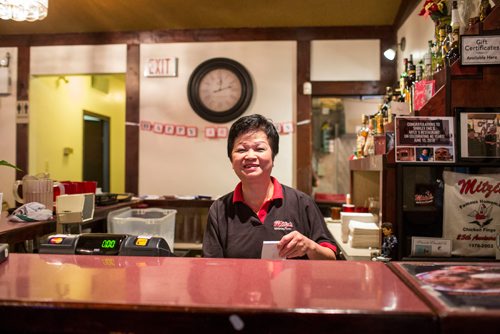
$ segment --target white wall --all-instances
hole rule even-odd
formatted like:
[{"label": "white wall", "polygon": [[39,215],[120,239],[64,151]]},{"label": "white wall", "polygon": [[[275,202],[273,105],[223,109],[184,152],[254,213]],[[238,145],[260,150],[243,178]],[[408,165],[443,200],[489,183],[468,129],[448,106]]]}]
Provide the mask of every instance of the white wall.
[{"label": "white wall", "polygon": [[[142,121],[147,121],[178,125],[194,126],[198,128],[198,138],[191,138],[162,135],[145,131],[140,132],[139,194],[222,195],[233,190],[238,180],[233,171],[226,153],[227,139],[207,139],[204,135],[204,128],[210,126],[224,126],[229,128],[232,123],[216,124],[204,120],[195,113],[189,104],[187,96],[187,86],[190,74],[202,62],[213,57],[225,57],[233,59],[245,66],[252,76],[254,88],[254,95],[251,105],[244,115],[259,113],[277,122],[293,121],[296,113],[296,42],[216,42],[204,43],[141,44],[141,72],[149,58],[174,57],[178,58],[178,77],[152,78],[141,77],[140,88],[140,116]],[[276,158],[273,174],[280,182],[293,186],[294,168],[294,135],[281,135],[280,140],[280,152]]]},{"label": "white wall", "polygon": [[428,41],[434,39],[434,23],[430,17],[419,16],[418,14],[423,6],[424,0],[420,3],[397,32],[397,41],[400,43],[402,37],[405,37],[406,41],[405,51],[401,51],[399,45],[397,49],[397,68],[398,78],[403,70],[403,58],[408,58],[412,53],[414,65],[420,60],[428,50]]},{"label": "white wall", "polygon": [[30,48],[30,75],[36,75],[71,74],[93,74],[126,73],[126,45],[122,44],[115,44],[111,45],[85,45],[63,46],[43,46]]},{"label": "white wall", "polygon": [[[10,55],[10,64],[9,69],[11,80],[10,95],[0,95],[0,160],[6,160],[11,163],[15,164],[16,150],[16,113],[17,91],[17,48],[0,48],[0,59],[6,58],[7,51]],[[0,169],[0,190],[3,194],[3,199],[7,201],[11,207],[14,204],[12,193],[12,187],[15,180],[15,170],[11,168],[2,166]]]},{"label": "white wall", "polygon": [[311,75],[310,77],[312,81],[375,81],[380,80],[380,40],[376,39],[368,40],[324,40],[311,42]]}]

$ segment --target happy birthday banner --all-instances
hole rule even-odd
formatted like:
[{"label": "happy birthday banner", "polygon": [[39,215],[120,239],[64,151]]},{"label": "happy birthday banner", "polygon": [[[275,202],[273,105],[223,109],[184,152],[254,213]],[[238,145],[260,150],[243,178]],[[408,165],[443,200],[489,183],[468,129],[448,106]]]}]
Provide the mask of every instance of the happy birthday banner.
[{"label": "happy birthday banner", "polygon": [[[191,138],[198,138],[199,127],[195,126],[180,124],[163,123],[145,120],[140,122],[140,129],[143,131],[152,132],[159,135],[176,136]],[[227,138],[229,130],[228,126],[206,126],[204,129],[204,138],[211,139],[222,139]],[[285,135],[295,132],[295,124],[290,121],[285,122],[278,122],[274,124],[278,133],[284,135]]]}]

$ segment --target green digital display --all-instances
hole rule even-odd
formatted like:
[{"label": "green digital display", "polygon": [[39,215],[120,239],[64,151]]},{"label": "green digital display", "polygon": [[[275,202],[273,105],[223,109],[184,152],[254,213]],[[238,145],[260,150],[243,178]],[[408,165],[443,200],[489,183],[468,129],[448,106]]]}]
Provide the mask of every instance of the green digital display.
[{"label": "green digital display", "polygon": [[101,247],[104,249],[114,249],[116,245],[116,240],[110,239],[104,239],[101,244]]},{"label": "green digital display", "polygon": [[81,234],[78,238],[75,250],[75,254],[92,255],[118,255],[122,244],[127,237],[127,235],[121,234],[95,233],[90,233],[86,234]]}]

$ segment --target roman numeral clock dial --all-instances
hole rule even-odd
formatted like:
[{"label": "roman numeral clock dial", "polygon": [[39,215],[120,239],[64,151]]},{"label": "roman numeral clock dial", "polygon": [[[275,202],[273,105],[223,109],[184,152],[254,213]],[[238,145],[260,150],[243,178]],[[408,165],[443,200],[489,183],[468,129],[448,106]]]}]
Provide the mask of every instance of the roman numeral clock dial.
[{"label": "roman numeral clock dial", "polygon": [[193,109],[200,117],[211,122],[218,123],[223,123],[228,122],[237,118],[247,109],[252,99],[253,89],[251,77],[248,71],[239,63],[233,60],[226,58],[214,58],[201,63],[193,72],[189,80],[188,87],[188,95],[189,101]]}]

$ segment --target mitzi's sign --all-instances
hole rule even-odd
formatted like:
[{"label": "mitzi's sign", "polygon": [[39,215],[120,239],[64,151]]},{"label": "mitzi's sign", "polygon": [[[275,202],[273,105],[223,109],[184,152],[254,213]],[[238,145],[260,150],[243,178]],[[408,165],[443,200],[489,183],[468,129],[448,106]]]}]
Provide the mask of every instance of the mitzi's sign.
[{"label": "mitzi's sign", "polygon": [[444,187],[443,230],[443,237],[452,240],[452,254],[460,256],[473,256],[477,257],[486,256],[495,256],[495,241],[500,228],[500,174],[466,174],[443,171]]}]

